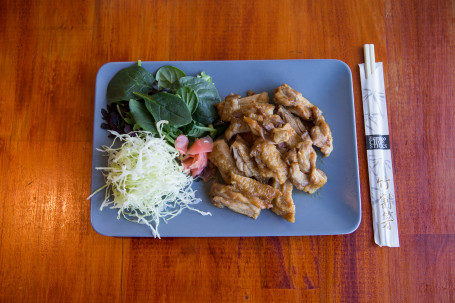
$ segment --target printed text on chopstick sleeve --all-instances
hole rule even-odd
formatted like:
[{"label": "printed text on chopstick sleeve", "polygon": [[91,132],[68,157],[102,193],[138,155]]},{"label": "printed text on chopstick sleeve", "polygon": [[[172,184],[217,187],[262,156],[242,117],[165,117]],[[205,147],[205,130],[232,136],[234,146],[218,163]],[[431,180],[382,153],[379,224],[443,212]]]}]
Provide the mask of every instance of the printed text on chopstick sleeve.
[{"label": "printed text on chopstick sleeve", "polygon": [[366,138],[366,146],[367,150],[383,149],[384,150],[390,149],[389,139],[389,135],[367,135]]}]

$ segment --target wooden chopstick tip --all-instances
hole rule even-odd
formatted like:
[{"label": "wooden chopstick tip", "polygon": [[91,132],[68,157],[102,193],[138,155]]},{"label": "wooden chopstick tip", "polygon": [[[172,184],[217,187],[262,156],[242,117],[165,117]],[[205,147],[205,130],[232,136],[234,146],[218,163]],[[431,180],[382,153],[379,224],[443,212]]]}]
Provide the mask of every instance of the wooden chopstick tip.
[{"label": "wooden chopstick tip", "polygon": [[365,69],[365,77],[367,78],[373,74],[374,74],[376,67],[375,57],[374,44],[364,44],[364,49],[365,65],[364,63]]},{"label": "wooden chopstick tip", "polygon": [[365,71],[365,77],[367,78],[369,77],[371,73],[370,56],[370,49],[369,44],[365,44],[364,47],[364,53],[365,65],[364,63]]},{"label": "wooden chopstick tip", "polygon": [[375,72],[376,67],[375,58],[374,44],[370,44],[369,47],[370,51],[370,64],[371,74],[374,74]]}]

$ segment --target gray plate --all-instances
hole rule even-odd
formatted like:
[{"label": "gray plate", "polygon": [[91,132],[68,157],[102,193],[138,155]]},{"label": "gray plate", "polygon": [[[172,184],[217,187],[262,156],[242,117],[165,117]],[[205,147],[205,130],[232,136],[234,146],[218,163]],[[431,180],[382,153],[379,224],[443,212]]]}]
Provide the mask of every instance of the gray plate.
[{"label": "gray plate", "polygon": [[[188,75],[194,75],[203,71],[210,75],[223,98],[230,93],[245,95],[248,90],[258,92],[267,91],[273,97],[273,89],[285,82],[300,92],[323,111],[326,120],[332,129],[334,140],[334,150],[328,158],[319,158],[317,166],[328,175],[328,183],[312,196],[294,189],[294,199],[296,206],[296,223],[290,223],[268,210],[262,211],[257,220],[235,213],[225,208],[221,209],[214,207],[209,201],[207,185],[200,182],[193,183],[202,202],[195,207],[211,212],[213,216],[202,216],[187,209],[167,224],[162,222],[159,227],[159,232],[162,237],[215,237],[238,236],[292,236],[345,234],[353,232],[360,225],[361,211],[352,78],[351,70],[344,62],[336,60],[259,60],[253,61],[147,62],[142,62],[142,66],[153,73],[162,65],[173,65],[181,69]],[[117,62],[104,64],[98,72],[96,83],[91,192],[104,185],[102,174],[94,168],[106,165],[107,159],[95,148],[112,143],[105,131],[99,127],[102,122],[101,109],[106,107],[106,88],[113,75],[121,69],[137,63],[131,62]],[[117,221],[117,210],[105,209],[99,210],[105,192],[100,192],[91,199],[91,222],[94,229],[101,235],[127,237],[153,237],[148,226],[132,223],[122,218]]]}]

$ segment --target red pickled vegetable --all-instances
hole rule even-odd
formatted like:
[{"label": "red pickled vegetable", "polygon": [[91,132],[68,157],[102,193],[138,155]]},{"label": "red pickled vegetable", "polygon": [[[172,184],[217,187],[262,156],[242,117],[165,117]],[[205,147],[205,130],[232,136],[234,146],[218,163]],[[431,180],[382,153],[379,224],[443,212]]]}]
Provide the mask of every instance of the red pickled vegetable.
[{"label": "red pickled vegetable", "polygon": [[211,152],[213,147],[213,141],[211,137],[207,136],[205,137],[196,139],[195,141],[185,154],[187,154],[191,155],[195,154]]},{"label": "red pickled vegetable", "polygon": [[175,144],[175,148],[180,152],[182,156],[185,155],[182,159],[182,164],[184,167],[184,171],[192,173],[190,174],[194,177],[198,176],[204,169],[208,163],[207,153],[212,151],[213,145],[213,140],[209,136],[202,138],[196,139],[192,146],[187,150],[188,143],[188,139],[185,135],[181,135],[176,138]]},{"label": "red pickled vegetable", "polygon": [[175,147],[177,151],[179,151],[180,154],[186,154],[188,145],[189,144],[189,140],[186,136],[182,134],[177,137],[175,141]]}]

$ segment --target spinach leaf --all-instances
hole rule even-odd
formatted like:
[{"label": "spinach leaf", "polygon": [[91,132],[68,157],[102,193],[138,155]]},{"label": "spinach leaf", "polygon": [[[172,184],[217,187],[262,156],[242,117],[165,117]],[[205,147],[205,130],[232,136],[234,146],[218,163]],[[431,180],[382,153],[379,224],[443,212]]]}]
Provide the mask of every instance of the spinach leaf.
[{"label": "spinach leaf", "polygon": [[171,126],[175,126],[177,127],[189,124],[192,120],[190,111],[183,100],[177,96],[165,92],[161,92],[150,96],[135,92],[136,95],[144,99],[146,107],[156,121],[167,120]]},{"label": "spinach leaf", "polygon": [[181,77],[186,77],[185,73],[181,70],[173,66],[162,66],[156,73],[156,80],[158,81],[158,85],[160,89],[167,88],[171,88],[174,83],[178,81]]},{"label": "spinach leaf", "polygon": [[193,120],[190,124],[186,125],[183,129],[184,133],[189,137],[193,137],[197,138],[201,137],[208,132],[212,138],[213,138],[226,130],[226,127],[221,126],[216,126],[216,127],[211,125],[207,126],[203,125],[203,124]]},{"label": "spinach leaf", "polygon": [[204,129],[204,125],[196,121],[192,121],[191,123],[185,126],[183,130],[187,137],[201,137],[209,130]]},{"label": "spinach leaf", "polygon": [[133,99],[130,99],[129,104],[130,111],[135,121],[134,128],[138,127],[135,125],[139,125],[143,130],[149,131],[155,134],[158,134],[153,118],[148,111],[146,107],[143,103]]},{"label": "spinach leaf", "polygon": [[198,105],[199,99],[198,101],[198,96],[194,90],[190,87],[186,86],[188,87],[183,87],[178,89],[176,92],[177,95],[181,97],[188,107],[188,108],[192,114],[194,113]]},{"label": "spinach leaf", "polygon": [[124,121],[128,124],[133,125],[135,124],[135,121],[133,116],[131,112],[126,112],[124,117]]},{"label": "spinach leaf", "polygon": [[179,79],[179,87],[191,87],[195,91],[198,96],[199,102],[195,112],[193,115],[194,120],[196,120],[204,124],[209,124],[214,122],[218,117],[216,109],[214,105],[220,101],[220,97],[218,92],[215,86],[209,82],[201,78],[194,77],[190,76],[186,76]]},{"label": "spinach leaf", "polygon": [[116,73],[109,83],[107,89],[107,101],[114,102],[127,101],[131,99],[140,99],[134,95],[134,92],[137,92],[146,94],[151,90],[154,79],[153,75],[142,67],[137,65],[131,67],[125,68]]}]

